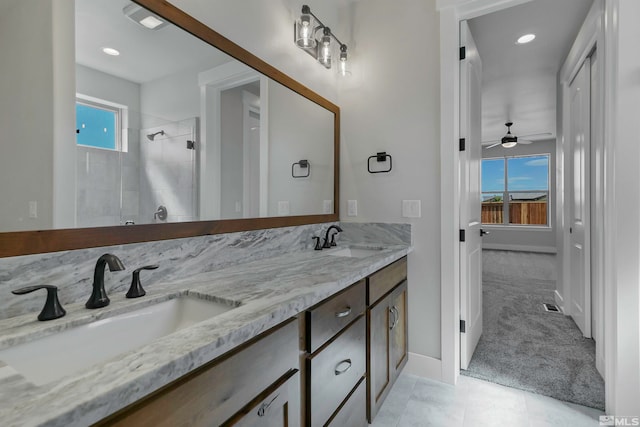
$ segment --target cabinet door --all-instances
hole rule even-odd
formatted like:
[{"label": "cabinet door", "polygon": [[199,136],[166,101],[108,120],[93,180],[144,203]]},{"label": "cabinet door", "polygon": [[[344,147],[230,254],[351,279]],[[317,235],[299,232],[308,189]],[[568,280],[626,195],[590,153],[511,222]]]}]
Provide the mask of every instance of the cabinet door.
[{"label": "cabinet door", "polygon": [[393,382],[407,362],[408,356],[407,334],[408,330],[407,325],[407,304],[408,300],[407,283],[405,280],[401,285],[396,288],[391,295],[390,306],[391,327],[390,352],[390,368]]},{"label": "cabinet door", "polygon": [[300,427],[300,413],[299,409],[300,391],[299,374],[297,370],[292,370],[288,375],[268,389],[252,402],[238,414],[222,426],[227,427]]},{"label": "cabinet door", "polygon": [[368,321],[369,350],[368,369],[367,397],[369,402],[367,414],[369,422],[373,420],[384,400],[389,390],[391,382],[390,359],[389,348],[390,350],[390,332],[391,320],[389,302],[391,297],[387,296],[381,300],[367,311]]}]

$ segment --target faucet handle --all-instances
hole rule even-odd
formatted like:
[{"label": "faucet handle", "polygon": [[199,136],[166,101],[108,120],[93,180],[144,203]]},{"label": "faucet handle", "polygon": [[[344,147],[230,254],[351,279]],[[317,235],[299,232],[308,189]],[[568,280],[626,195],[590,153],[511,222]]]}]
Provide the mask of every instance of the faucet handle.
[{"label": "faucet handle", "polygon": [[59,302],[57,295],[57,287],[52,285],[39,285],[35,286],[31,286],[13,290],[12,293],[16,295],[23,295],[38,290],[43,289],[47,289],[47,298],[44,306],[41,312],[38,316],[38,320],[43,321],[56,319],[64,316],[66,312]]},{"label": "faucet handle", "polygon": [[320,242],[320,238],[321,239],[319,236],[313,236],[313,238],[315,241],[315,245],[314,250],[322,250],[323,248],[323,247]]},{"label": "faucet handle", "polygon": [[131,286],[126,294],[126,298],[137,298],[146,295],[146,291],[143,288],[140,281],[139,275],[141,270],[152,270],[156,269],[160,266],[156,264],[157,265],[149,265],[141,267],[133,271]]}]

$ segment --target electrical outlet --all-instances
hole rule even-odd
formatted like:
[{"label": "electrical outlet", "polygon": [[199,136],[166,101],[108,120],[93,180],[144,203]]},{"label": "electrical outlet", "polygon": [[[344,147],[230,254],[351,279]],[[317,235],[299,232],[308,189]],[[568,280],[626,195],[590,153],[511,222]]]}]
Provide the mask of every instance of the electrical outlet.
[{"label": "electrical outlet", "polygon": [[421,200],[402,200],[402,216],[408,218],[417,218],[421,217]]},{"label": "electrical outlet", "polygon": [[282,216],[289,215],[290,213],[290,206],[289,201],[278,201],[278,215]]},{"label": "electrical outlet", "polygon": [[357,200],[348,200],[347,212],[347,216],[357,216]]},{"label": "electrical outlet", "polygon": [[324,200],[323,203],[323,213],[326,214],[331,214],[333,213],[332,200]]},{"label": "electrical outlet", "polygon": [[242,206],[240,201],[236,201],[235,204],[235,213],[239,213],[242,212]]},{"label": "electrical outlet", "polygon": [[38,217],[37,206],[37,201],[29,201],[29,218],[31,218],[35,219]]}]

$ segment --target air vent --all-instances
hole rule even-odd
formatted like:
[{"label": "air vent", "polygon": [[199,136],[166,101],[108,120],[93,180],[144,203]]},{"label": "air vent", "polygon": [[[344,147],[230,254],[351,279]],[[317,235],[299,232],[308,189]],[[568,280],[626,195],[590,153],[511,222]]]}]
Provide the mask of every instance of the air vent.
[{"label": "air vent", "polygon": [[560,313],[561,312],[557,305],[548,303],[543,303],[543,308],[544,306],[545,311],[550,312],[556,313]]}]

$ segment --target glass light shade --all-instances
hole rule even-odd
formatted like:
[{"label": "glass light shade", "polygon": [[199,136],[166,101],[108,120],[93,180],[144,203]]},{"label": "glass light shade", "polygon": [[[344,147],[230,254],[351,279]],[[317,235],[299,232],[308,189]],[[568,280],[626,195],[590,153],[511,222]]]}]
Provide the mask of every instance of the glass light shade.
[{"label": "glass light shade", "polygon": [[340,75],[343,76],[347,76],[351,74],[347,67],[347,53],[343,50],[340,54],[339,70],[338,70]]},{"label": "glass light shade", "polygon": [[314,37],[314,33],[313,26],[311,20],[311,16],[307,14],[303,14],[300,19],[296,23],[295,27],[296,41],[297,46],[305,49],[312,48],[316,46],[316,41]]},{"label": "glass light shade", "polygon": [[512,148],[516,146],[517,144],[517,142],[507,142],[500,144],[505,148]]},{"label": "glass light shade", "polygon": [[318,61],[327,68],[331,68],[331,42],[330,44],[331,39],[329,35],[323,35],[321,42],[318,46]]}]

